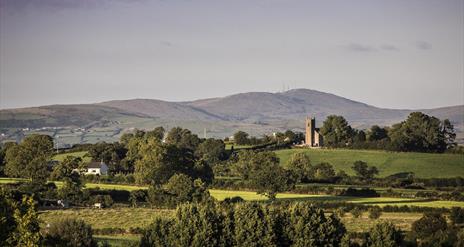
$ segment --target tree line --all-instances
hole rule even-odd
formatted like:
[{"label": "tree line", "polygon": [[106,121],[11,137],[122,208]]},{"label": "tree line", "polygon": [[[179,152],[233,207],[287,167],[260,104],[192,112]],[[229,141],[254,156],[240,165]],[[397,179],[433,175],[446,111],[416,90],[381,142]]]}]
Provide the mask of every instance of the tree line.
[{"label": "tree line", "polygon": [[455,139],[456,135],[453,126],[448,119],[442,121],[436,117],[430,116],[420,112],[413,112],[408,116],[406,120],[388,127],[382,127],[375,125],[366,131],[352,128],[343,116],[332,115],[327,117],[320,129],[324,139],[324,145],[329,147],[360,148],[410,152],[434,152],[441,153],[446,151],[455,149],[457,146]]}]

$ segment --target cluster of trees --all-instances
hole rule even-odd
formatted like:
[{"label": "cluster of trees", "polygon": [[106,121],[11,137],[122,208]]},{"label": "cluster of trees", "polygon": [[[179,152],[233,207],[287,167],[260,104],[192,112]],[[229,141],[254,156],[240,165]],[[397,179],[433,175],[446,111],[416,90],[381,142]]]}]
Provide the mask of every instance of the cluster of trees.
[{"label": "cluster of trees", "polygon": [[33,184],[41,184],[45,183],[48,177],[49,173],[47,165],[52,156],[53,150],[53,141],[51,137],[47,135],[39,135],[35,134],[25,138],[20,144],[10,143],[3,148],[5,153],[5,162],[4,173],[8,176],[26,178],[30,179]]},{"label": "cluster of trees", "polygon": [[[461,246],[464,242],[464,230],[458,227],[464,222],[464,208],[454,208],[450,214],[450,223],[448,224],[445,217],[439,213],[429,212],[425,213],[422,218],[413,223],[411,232],[405,233],[396,228],[392,223],[382,222],[376,225],[367,233],[354,237],[347,234],[344,226],[334,214],[327,214],[321,209],[302,202],[283,205],[275,205],[252,203],[234,203],[229,202],[218,204],[211,203],[195,204],[185,204],[178,207],[174,218],[156,218],[143,234],[140,246],[340,246],[353,247],[357,246],[374,247],[419,246]],[[369,218],[378,219],[381,213],[380,208],[375,207],[369,209]],[[354,217],[359,217],[363,212],[355,207],[351,212]],[[337,214],[344,216],[344,211],[336,210]]]},{"label": "cluster of trees", "polygon": [[289,190],[293,188],[295,184],[295,182],[289,171],[281,167],[279,163],[279,159],[274,152],[241,151],[238,155],[237,162],[232,165],[236,175],[238,175],[246,182],[248,186],[256,189],[258,193],[266,196],[271,199],[275,199],[276,193],[279,192]]},{"label": "cluster of trees", "polygon": [[253,203],[241,203],[234,205],[225,204],[221,206],[210,203],[205,204],[186,204],[178,207],[174,219],[157,218],[141,238],[141,246],[339,246],[346,231],[343,225],[336,216],[326,216],[322,210],[300,202],[287,207],[274,207]]},{"label": "cluster of trees", "polygon": [[[180,166],[178,162],[186,162],[186,166],[190,166],[194,163],[201,160],[211,165],[220,161],[228,158],[223,141],[211,138],[207,139],[201,139],[189,130],[178,127],[172,128],[167,134],[162,126],[149,131],[136,130],[131,133],[126,133],[122,135],[119,142],[111,143],[99,143],[92,145],[88,148],[89,154],[93,160],[102,161],[109,165],[111,174],[124,173],[134,173],[141,172],[144,161],[162,161],[165,163],[171,163],[173,167]],[[149,181],[145,181],[139,176],[137,182],[147,183]]]},{"label": "cluster of trees", "polygon": [[[286,167],[291,173],[296,181],[300,183],[317,182],[336,182],[340,180],[345,179],[346,180],[349,176],[343,171],[339,171],[336,173],[332,165],[325,162],[314,165],[311,164],[310,157],[306,154],[302,152],[297,152],[292,155],[287,162]],[[367,162],[361,161],[354,161],[352,168],[355,173],[357,178],[363,182],[370,182],[379,172],[377,168],[373,166],[368,166]]]},{"label": "cluster of trees", "polygon": [[35,247],[42,246],[58,247],[67,246],[94,247],[98,246],[93,237],[93,233],[91,227],[81,220],[71,219],[63,219],[52,223],[45,229],[40,229],[40,223],[36,207],[36,203],[31,196],[25,196],[18,202],[10,193],[3,189],[0,189],[0,246],[10,247],[19,246]]},{"label": "cluster of trees", "polygon": [[144,200],[149,203],[153,207],[160,208],[162,207],[173,208],[177,205],[189,202],[199,203],[208,201],[212,199],[209,194],[206,184],[200,179],[193,180],[190,176],[183,174],[174,174],[163,186],[151,186],[147,191],[146,195],[142,195],[139,190],[131,195],[131,201],[132,205],[136,205],[138,202],[142,202]]},{"label": "cluster of trees", "polygon": [[348,123],[344,117],[333,115],[327,117],[321,128],[321,133],[324,137],[324,145],[331,147],[342,147],[365,148],[383,149],[397,151],[434,152],[442,152],[452,149],[456,147],[455,139],[456,135],[453,126],[448,119],[442,121],[436,117],[430,116],[420,112],[412,112],[405,121],[395,124],[391,127],[381,127],[374,125],[367,131],[353,129]]},{"label": "cluster of trees", "polygon": [[464,210],[461,208],[454,208],[450,216],[451,221],[448,225],[446,218],[442,215],[438,213],[425,213],[422,218],[416,221],[412,224],[410,239],[414,242],[419,243],[418,246],[464,246],[464,230],[459,227],[464,221],[463,214],[464,216]]},{"label": "cluster of trees", "polygon": [[233,134],[234,143],[238,145],[260,145],[274,143],[288,142],[289,143],[301,143],[304,139],[304,134],[300,132],[295,132],[288,130],[284,132],[275,132],[272,136],[266,135],[260,138],[254,137],[250,137],[249,134],[243,131],[239,131]]},{"label": "cluster of trees", "polygon": [[307,154],[298,152],[298,153],[293,154],[287,162],[286,167],[291,173],[297,182],[309,182],[314,181],[321,182],[325,182],[329,181],[333,182],[339,174],[337,175],[332,165],[325,162],[314,165],[312,165],[309,157]]}]

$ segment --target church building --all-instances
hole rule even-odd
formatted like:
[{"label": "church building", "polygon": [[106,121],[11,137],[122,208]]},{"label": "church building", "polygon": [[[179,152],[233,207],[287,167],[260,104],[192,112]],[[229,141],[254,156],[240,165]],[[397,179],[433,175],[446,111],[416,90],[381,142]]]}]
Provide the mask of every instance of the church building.
[{"label": "church building", "polygon": [[316,122],[315,118],[307,117],[305,123],[305,145],[311,147],[319,147],[323,146],[323,137],[320,133],[320,132],[319,128],[316,128]]}]

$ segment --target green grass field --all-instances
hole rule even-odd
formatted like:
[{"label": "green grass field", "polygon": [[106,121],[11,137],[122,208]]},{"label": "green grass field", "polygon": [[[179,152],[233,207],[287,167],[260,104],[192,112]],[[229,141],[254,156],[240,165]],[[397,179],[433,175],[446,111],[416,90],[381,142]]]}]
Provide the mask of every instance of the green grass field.
[{"label": "green grass field", "polygon": [[246,149],[254,147],[251,145],[244,145],[230,144],[226,144],[225,147],[226,150],[231,150],[232,145],[234,148],[234,150],[242,149]]},{"label": "green grass field", "polygon": [[53,160],[62,161],[68,156],[70,156],[81,157],[84,162],[89,162],[91,161],[91,157],[87,156],[84,156],[89,152],[85,151],[78,151],[80,152],[76,152],[64,153],[58,154],[54,156],[53,155]]},{"label": "green grass field", "polygon": [[47,224],[63,218],[78,218],[85,221],[95,229],[112,228],[119,228],[126,229],[138,227],[145,227],[151,223],[155,216],[164,217],[172,217],[174,213],[174,210],[163,209],[137,208],[122,207],[120,208],[94,209],[92,208],[76,208],[60,210],[45,210],[39,212],[39,217],[42,222],[41,223],[45,225]]},{"label": "green grass field", "polygon": [[322,162],[328,162],[333,165],[336,170],[343,170],[349,174],[354,175],[351,166],[355,161],[360,160],[367,162],[371,166],[376,166],[380,172],[379,176],[383,177],[402,172],[414,172],[417,177],[424,178],[438,178],[455,177],[460,176],[464,177],[464,154],[440,154],[418,153],[409,153],[391,152],[371,150],[357,150],[335,149],[288,149],[275,151],[280,159],[281,164],[285,165],[292,154],[299,152],[305,152],[310,158],[312,163],[315,164]]}]

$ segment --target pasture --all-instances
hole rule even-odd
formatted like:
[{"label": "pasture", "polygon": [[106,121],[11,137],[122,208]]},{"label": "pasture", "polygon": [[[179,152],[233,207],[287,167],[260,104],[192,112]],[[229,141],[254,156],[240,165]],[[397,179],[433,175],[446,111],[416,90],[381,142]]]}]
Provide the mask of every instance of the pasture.
[{"label": "pasture", "polygon": [[398,173],[407,172],[413,172],[418,178],[440,178],[455,177],[459,176],[464,177],[464,154],[445,154],[392,152],[373,150],[359,150],[337,149],[288,149],[275,151],[280,160],[280,164],[285,165],[290,157],[295,153],[303,152],[309,156],[312,164],[324,162],[328,162],[333,165],[336,170],[343,170],[350,175],[355,175],[351,167],[355,161],[360,160],[367,162],[369,166],[376,166],[379,170],[379,176],[384,177]]}]

